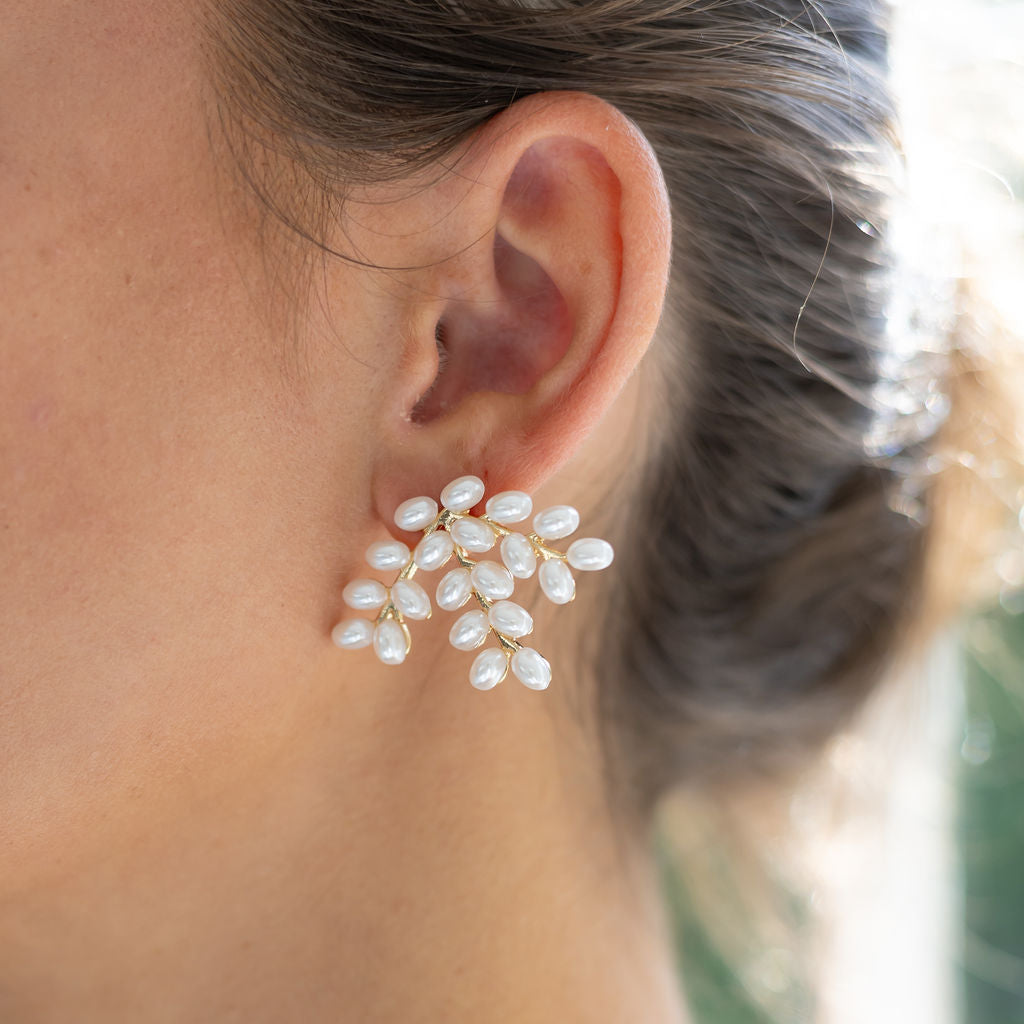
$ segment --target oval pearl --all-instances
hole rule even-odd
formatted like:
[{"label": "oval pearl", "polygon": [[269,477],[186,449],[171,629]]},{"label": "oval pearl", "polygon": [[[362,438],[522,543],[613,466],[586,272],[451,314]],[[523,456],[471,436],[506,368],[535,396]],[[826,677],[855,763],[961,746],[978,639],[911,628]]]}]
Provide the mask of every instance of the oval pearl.
[{"label": "oval pearl", "polygon": [[551,679],[551,668],[549,662],[535,650],[523,646],[513,654],[511,661],[512,672],[523,684],[532,689],[539,690],[547,688]]},{"label": "oval pearl", "polygon": [[492,648],[482,652],[475,658],[471,667],[469,676],[471,684],[479,690],[487,690],[491,689],[503,680],[508,671],[508,661],[502,650]]},{"label": "oval pearl", "polygon": [[383,606],[387,600],[387,589],[379,581],[368,579],[357,579],[347,584],[343,590],[342,595],[344,602],[351,608],[361,610],[375,609]]},{"label": "oval pearl", "polygon": [[438,514],[438,504],[433,498],[422,496],[403,501],[395,511],[394,518],[395,525],[401,530],[412,531],[424,529],[433,523]]},{"label": "oval pearl", "polygon": [[550,507],[537,514],[533,520],[533,529],[538,536],[546,540],[557,540],[570,535],[578,528],[580,520],[579,512],[573,506],[563,505]]},{"label": "oval pearl", "polygon": [[453,611],[464,605],[471,595],[472,587],[470,572],[462,567],[450,571],[439,582],[436,592],[436,600],[439,607],[447,611]]},{"label": "oval pearl", "polygon": [[429,598],[423,587],[411,580],[397,580],[392,587],[392,598],[396,607],[405,617],[415,620],[423,620],[429,617],[431,613],[431,608]]},{"label": "oval pearl", "polygon": [[413,559],[418,567],[426,571],[433,571],[444,565],[452,555],[454,548],[454,544],[452,538],[446,531],[440,530],[425,536],[416,547],[413,554]]},{"label": "oval pearl", "polygon": [[468,651],[480,646],[484,641],[490,628],[487,616],[483,611],[478,609],[464,614],[458,618],[452,627],[449,634],[449,640],[452,646],[459,650]]},{"label": "oval pearl", "polygon": [[523,534],[513,533],[503,538],[500,547],[501,558],[514,577],[522,579],[530,578],[536,569],[537,561],[536,553],[531,543]]},{"label": "oval pearl", "polygon": [[457,478],[444,487],[440,495],[442,505],[453,512],[464,512],[469,510],[481,500],[484,494],[485,486],[481,479],[473,475],[468,475]]},{"label": "oval pearl", "polygon": [[479,520],[471,517],[465,517],[457,520],[450,524],[449,529],[456,543],[468,551],[480,553],[490,550],[495,545],[495,535],[491,527]]},{"label": "oval pearl", "polygon": [[410,554],[408,546],[401,542],[394,539],[372,543],[367,549],[365,556],[367,564],[374,569],[383,571],[403,568],[408,562]]},{"label": "oval pearl", "polygon": [[529,634],[533,628],[533,619],[527,611],[516,603],[507,600],[503,600],[493,604],[488,613],[488,618],[491,625],[496,631],[508,637],[516,638]]},{"label": "oval pearl", "polygon": [[494,601],[511,597],[514,590],[514,581],[508,570],[497,562],[489,561],[481,561],[474,566],[471,573],[472,584],[483,597],[490,601]]},{"label": "oval pearl", "polygon": [[613,562],[614,552],[611,544],[601,538],[582,538],[573,542],[566,551],[569,564],[578,570],[593,571],[604,569]]},{"label": "oval pearl", "polygon": [[491,497],[486,504],[486,513],[489,518],[503,525],[512,525],[526,520],[532,512],[532,498],[524,492],[518,491],[505,491]]},{"label": "oval pearl", "polygon": [[568,566],[560,560],[552,558],[545,561],[541,564],[538,575],[541,588],[545,595],[555,604],[562,605],[571,602],[575,595],[575,580]]},{"label": "oval pearl", "polygon": [[386,619],[375,626],[373,637],[373,645],[375,653],[381,662],[388,665],[399,665],[405,660],[407,652],[407,640],[406,633],[398,623],[391,619]]},{"label": "oval pearl", "polygon": [[337,647],[344,649],[358,649],[366,647],[371,643],[373,635],[373,624],[365,619],[349,619],[340,622],[333,627],[331,634],[332,640]]}]

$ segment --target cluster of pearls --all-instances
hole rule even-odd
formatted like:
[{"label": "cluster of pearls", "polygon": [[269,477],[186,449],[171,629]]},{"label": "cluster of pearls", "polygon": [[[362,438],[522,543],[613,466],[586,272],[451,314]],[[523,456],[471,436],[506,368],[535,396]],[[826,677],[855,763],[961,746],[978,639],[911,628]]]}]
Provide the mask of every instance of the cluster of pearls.
[{"label": "cluster of pearls", "polygon": [[[577,539],[563,552],[550,544],[568,537],[579,528],[579,512],[569,505],[554,505],[532,516],[532,532],[527,534],[513,528],[531,518],[533,500],[522,491],[506,491],[490,497],[481,516],[468,514],[483,499],[485,486],[477,476],[457,477],[442,490],[439,503],[430,497],[414,497],[397,506],[394,523],[403,532],[424,531],[414,550],[395,538],[377,542],[368,547],[365,560],[372,569],[399,572],[390,588],[374,579],[356,579],[345,586],[342,597],[355,610],[379,610],[376,619],[348,618],[332,629],[332,641],[341,649],[372,647],[380,661],[391,666],[403,663],[412,645],[407,622],[431,618],[432,610],[429,593],[413,578],[418,571],[435,571],[455,560],[457,564],[439,580],[435,592],[436,605],[446,611],[458,611],[473,598],[478,606],[458,616],[449,633],[449,643],[458,650],[475,651],[493,634],[499,646],[482,650],[473,661],[469,675],[473,686],[484,691],[495,687],[510,671],[527,687],[541,691],[551,683],[551,664],[538,652],[520,642],[533,631],[533,618],[525,608],[511,600],[516,580],[537,575],[542,592],[555,604],[566,604],[574,599],[576,585],[572,570],[593,571],[608,567],[614,557],[610,543],[598,538]],[[491,552],[497,546],[501,561],[473,557]]]}]

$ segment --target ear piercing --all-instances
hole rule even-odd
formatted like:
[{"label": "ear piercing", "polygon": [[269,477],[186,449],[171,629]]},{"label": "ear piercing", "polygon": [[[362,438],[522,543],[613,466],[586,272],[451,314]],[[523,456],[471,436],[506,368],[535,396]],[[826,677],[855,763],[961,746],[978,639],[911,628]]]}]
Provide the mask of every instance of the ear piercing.
[{"label": "ear piercing", "polygon": [[[460,615],[449,630],[449,643],[459,651],[477,650],[493,635],[498,644],[481,651],[470,665],[470,684],[481,690],[493,689],[510,671],[527,687],[541,691],[551,683],[551,664],[538,652],[520,641],[533,632],[533,618],[526,609],[512,600],[516,579],[528,579],[537,573],[541,590],[553,604],[567,604],[575,598],[576,583],[572,570],[594,571],[606,568],[613,561],[613,546],[599,538],[578,538],[563,552],[550,544],[573,535],[580,523],[579,511],[568,505],[554,505],[533,516],[530,534],[515,528],[530,518],[533,508],[532,498],[522,491],[505,491],[491,497],[479,517],[468,514],[484,498],[485,484],[475,475],[457,477],[440,492],[440,503],[424,495],[400,503],[393,518],[400,531],[424,531],[414,550],[395,538],[372,543],[366,551],[366,562],[372,569],[399,573],[390,587],[372,579],[355,579],[343,587],[342,598],[351,609],[378,612],[375,619],[351,618],[339,622],[331,632],[333,642],[341,649],[352,650],[371,646],[382,664],[403,664],[412,644],[408,622],[430,619],[433,611],[428,593],[413,577],[419,572],[432,572],[456,562],[435,586],[435,602],[444,611],[457,611],[474,598],[476,607]],[[497,546],[501,561],[476,558]]]}]

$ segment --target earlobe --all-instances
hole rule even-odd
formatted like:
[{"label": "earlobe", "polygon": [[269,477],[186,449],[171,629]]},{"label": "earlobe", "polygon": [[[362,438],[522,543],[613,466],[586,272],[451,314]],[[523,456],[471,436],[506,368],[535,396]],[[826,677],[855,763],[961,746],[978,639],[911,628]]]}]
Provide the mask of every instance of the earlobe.
[{"label": "earlobe", "polygon": [[[377,479],[401,479],[404,493],[411,475],[424,490],[457,472],[477,472],[494,488],[534,488],[559,469],[610,406],[648,346],[660,316],[668,274],[670,243],[669,207],[655,154],[633,124],[605,102],[584,94],[558,93],[524,99],[485,125],[459,162],[460,177],[471,183],[447,220],[448,239],[466,243],[458,259],[439,264],[434,292],[445,292],[423,343],[438,347],[434,382],[416,400],[406,422],[396,428],[395,472],[377,473]],[[398,491],[378,495],[382,506],[398,498]]]}]

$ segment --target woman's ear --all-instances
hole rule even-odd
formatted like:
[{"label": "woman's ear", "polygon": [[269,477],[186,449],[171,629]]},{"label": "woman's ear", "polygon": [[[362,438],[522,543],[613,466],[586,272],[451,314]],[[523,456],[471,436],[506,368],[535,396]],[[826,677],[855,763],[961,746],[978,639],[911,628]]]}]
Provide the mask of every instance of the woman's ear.
[{"label": "woman's ear", "polygon": [[398,502],[416,493],[436,494],[452,477],[471,472],[483,478],[490,492],[510,488],[533,490],[568,460],[613,402],[648,347],[662,311],[670,263],[670,208],[654,150],[633,123],[607,103],[584,93],[542,93],[518,102],[482,126],[444,173],[404,198],[389,212],[407,224],[431,225],[402,236],[412,243],[415,287],[395,290],[395,318],[407,325],[393,384],[399,401],[382,403],[378,451],[373,458],[374,500],[386,522]]}]

